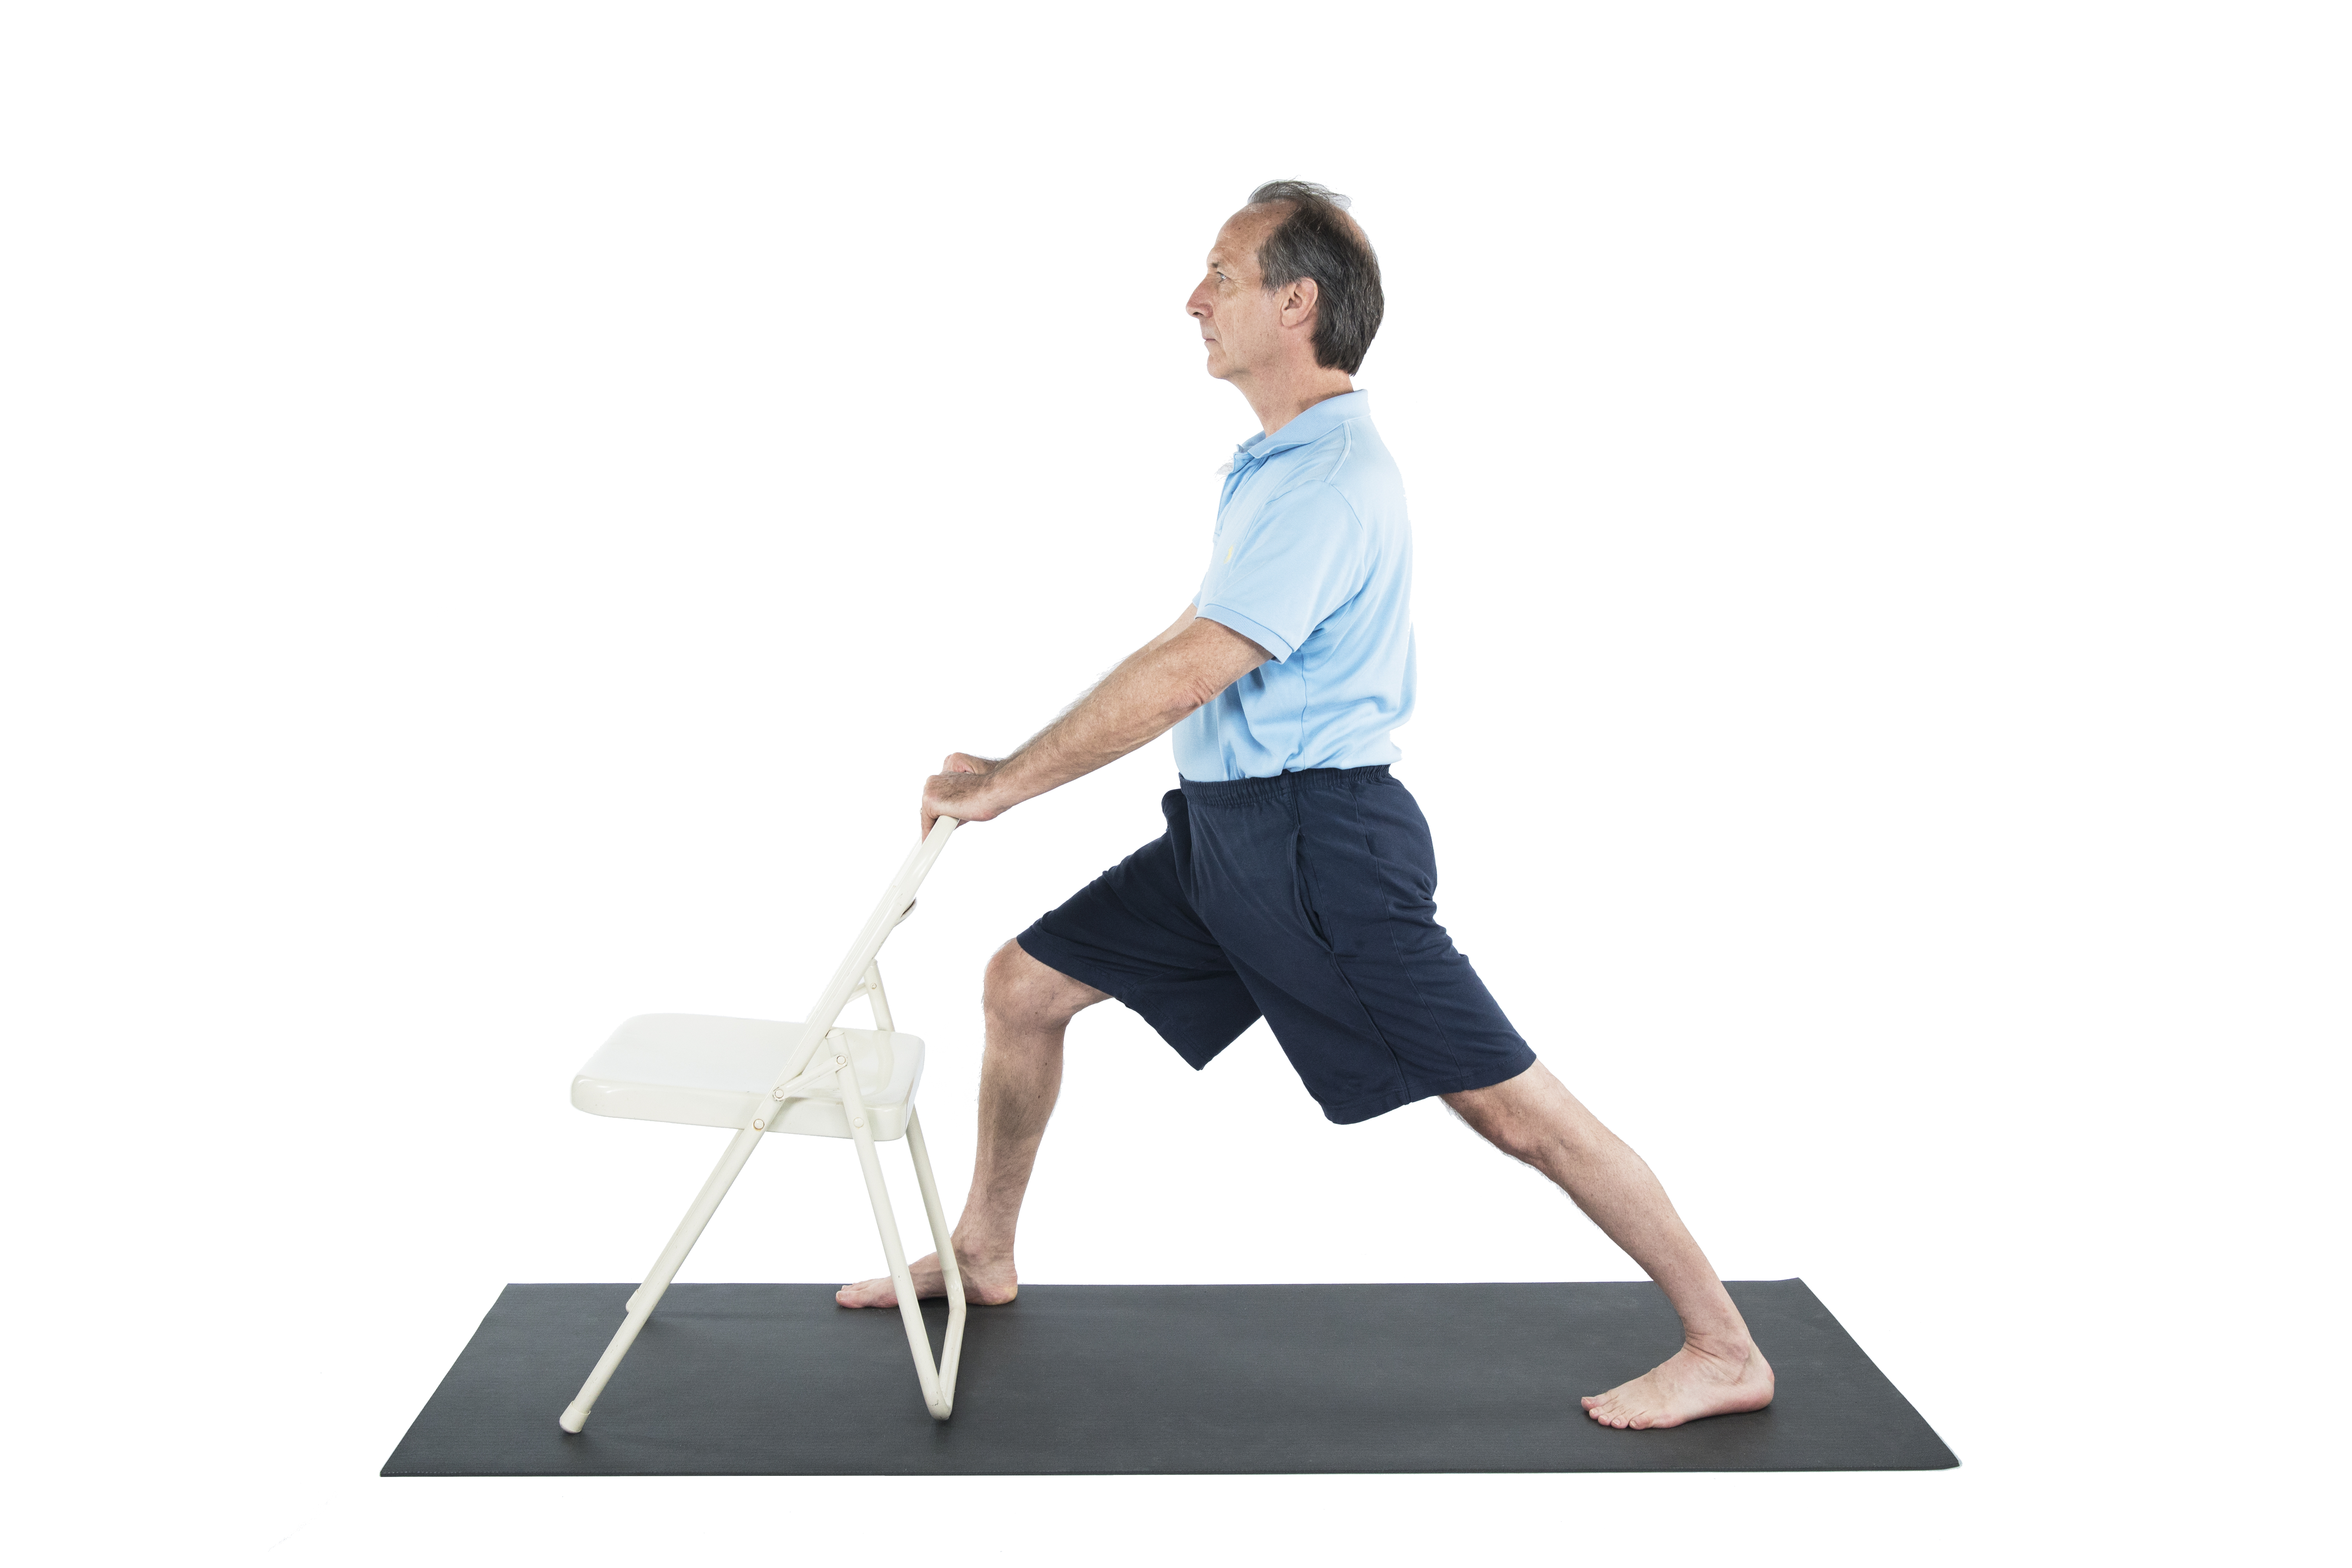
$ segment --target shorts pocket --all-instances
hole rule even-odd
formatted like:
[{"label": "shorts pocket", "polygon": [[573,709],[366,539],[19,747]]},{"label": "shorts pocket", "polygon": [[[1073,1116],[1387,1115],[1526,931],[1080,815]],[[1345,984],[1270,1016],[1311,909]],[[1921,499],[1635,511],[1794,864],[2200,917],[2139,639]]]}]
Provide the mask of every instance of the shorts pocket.
[{"label": "shorts pocket", "polygon": [[1324,921],[1318,912],[1312,875],[1307,860],[1305,834],[1294,828],[1290,839],[1293,895],[1304,927],[1316,942],[1327,952],[1335,951]]}]

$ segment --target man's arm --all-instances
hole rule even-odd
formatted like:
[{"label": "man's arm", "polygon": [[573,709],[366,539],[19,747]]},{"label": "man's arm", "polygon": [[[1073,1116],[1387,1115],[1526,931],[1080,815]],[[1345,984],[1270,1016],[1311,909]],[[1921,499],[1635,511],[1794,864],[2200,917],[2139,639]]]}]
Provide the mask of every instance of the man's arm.
[{"label": "man's arm", "polygon": [[992,763],[960,753],[948,759],[946,771],[928,780],[922,801],[922,829],[927,835],[937,816],[949,814],[965,821],[987,821],[1018,804],[1098,769],[1159,737],[1272,656],[1255,643],[1214,621],[1201,619],[1190,605],[1169,627],[1124,660],[1052,724],[1007,758]]}]

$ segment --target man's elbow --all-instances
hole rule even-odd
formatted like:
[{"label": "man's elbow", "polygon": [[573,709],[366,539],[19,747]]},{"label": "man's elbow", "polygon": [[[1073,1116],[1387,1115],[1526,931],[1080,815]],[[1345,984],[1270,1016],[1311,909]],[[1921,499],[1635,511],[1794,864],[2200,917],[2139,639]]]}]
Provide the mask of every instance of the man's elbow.
[{"label": "man's elbow", "polygon": [[1271,658],[1259,646],[1217,623],[1195,619],[1171,651],[1173,655],[1162,667],[1165,676],[1172,678],[1167,689],[1166,723],[1171,726],[1210,703],[1249,671]]},{"label": "man's elbow", "polygon": [[1187,677],[1171,696],[1167,714],[1167,722],[1171,727],[1215,700],[1230,682],[1218,683],[1209,677]]}]

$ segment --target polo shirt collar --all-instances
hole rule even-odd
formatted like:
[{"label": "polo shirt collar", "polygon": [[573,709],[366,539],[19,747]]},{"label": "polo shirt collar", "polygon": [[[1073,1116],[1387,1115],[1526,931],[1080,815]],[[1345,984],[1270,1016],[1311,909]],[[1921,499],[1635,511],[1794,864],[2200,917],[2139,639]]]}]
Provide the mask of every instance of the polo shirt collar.
[{"label": "polo shirt collar", "polygon": [[1360,389],[1316,403],[1270,435],[1263,431],[1239,445],[1232,466],[1236,467],[1270,457],[1275,453],[1318,440],[1350,418],[1361,416],[1369,412],[1369,392]]}]

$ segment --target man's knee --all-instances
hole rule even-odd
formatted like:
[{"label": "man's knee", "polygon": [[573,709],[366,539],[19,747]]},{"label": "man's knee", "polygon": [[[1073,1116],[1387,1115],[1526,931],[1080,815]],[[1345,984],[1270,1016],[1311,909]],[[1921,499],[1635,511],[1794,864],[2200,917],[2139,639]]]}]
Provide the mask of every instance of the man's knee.
[{"label": "man's knee", "polygon": [[1446,1094],[1443,1100],[1472,1128],[1506,1154],[1536,1165],[1564,1142],[1574,1142],[1580,1130],[1565,1111],[1574,1104],[1538,1062],[1515,1078],[1485,1089]]},{"label": "man's knee", "polygon": [[1007,941],[992,958],[985,973],[983,1005],[991,1021],[1020,1028],[1059,1028],[1083,1008],[1106,998],[1108,994],[1068,976],[1030,956],[1015,941]]},{"label": "man's knee", "polygon": [[1502,1152],[1526,1163],[1532,1163],[1538,1140],[1526,1118],[1510,1114],[1504,1107],[1489,1102],[1481,1102],[1463,1094],[1444,1096],[1446,1104],[1469,1127]]}]

